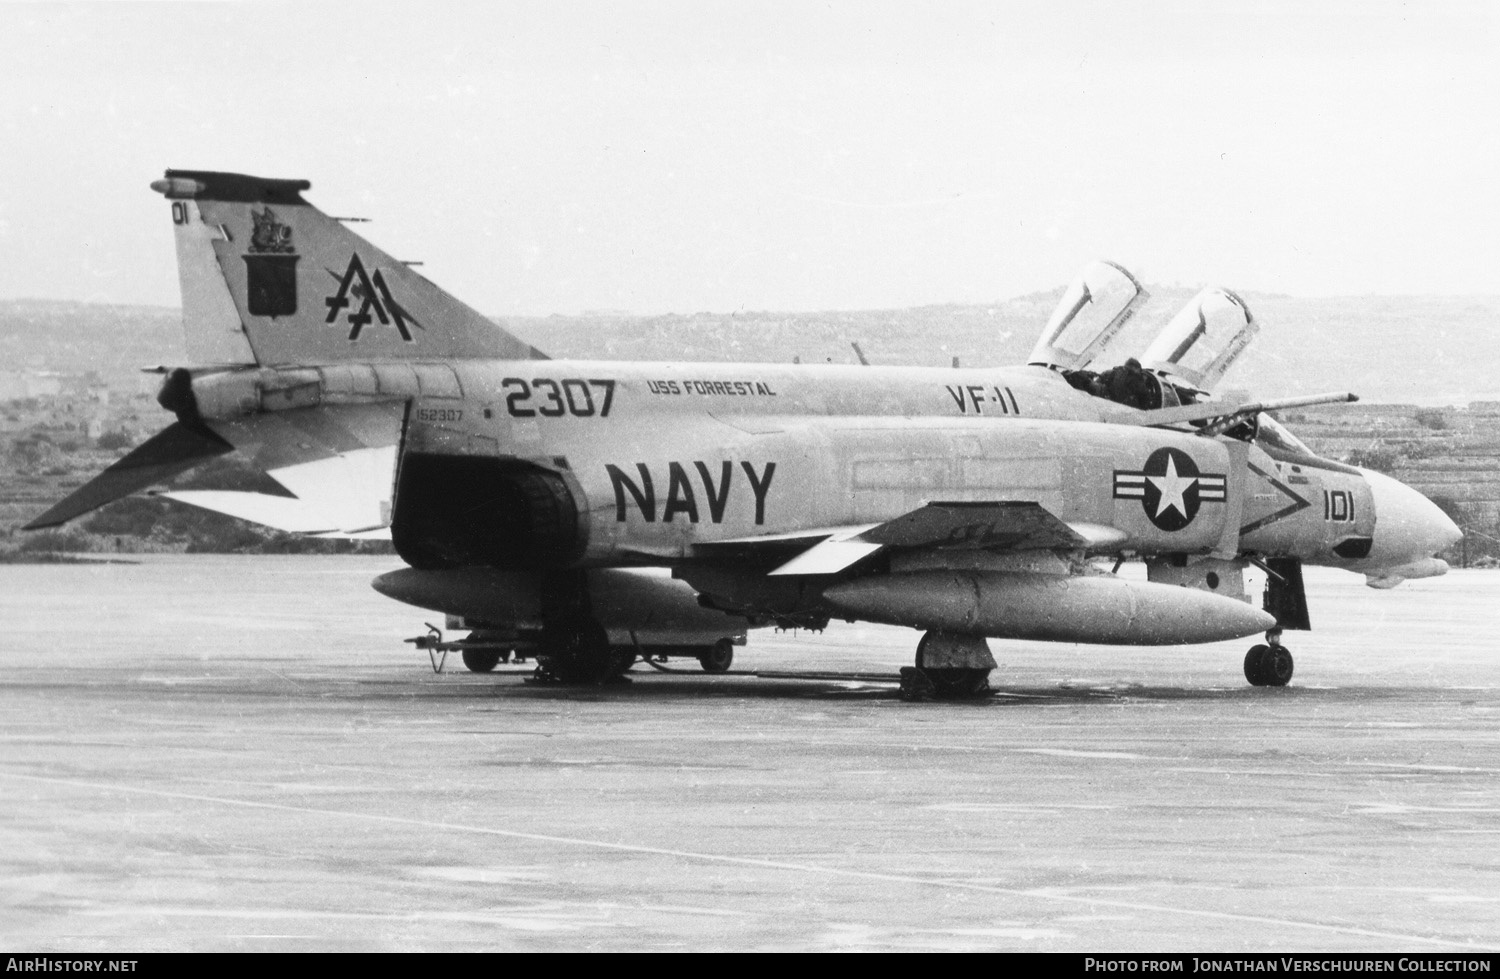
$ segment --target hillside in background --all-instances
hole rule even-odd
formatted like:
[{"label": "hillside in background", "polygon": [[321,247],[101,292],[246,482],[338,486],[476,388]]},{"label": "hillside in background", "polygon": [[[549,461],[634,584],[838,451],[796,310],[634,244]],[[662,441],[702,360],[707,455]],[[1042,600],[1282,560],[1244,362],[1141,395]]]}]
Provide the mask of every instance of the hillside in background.
[{"label": "hillside in background", "polygon": [[[984,305],[938,305],[899,310],[798,313],[753,312],[647,316],[595,315],[504,318],[497,320],[554,357],[693,360],[853,362],[850,341],[858,341],[872,363],[948,365],[956,355],[966,367],[1022,363],[1063,291],[1059,289]],[[1355,297],[1316,299],[1249,293],[1243,295],[1263,331],[1228,378],[1228,384],[1270,397],[1336,389],[1354,390],[1365,400],[1437,405],[1500,399],[1500,297]],[[184,362],[179,313],[174,309],[38,301],[0,301],[0,371],[97,372],[115,390],[140,390],[140,367]],[[1154,286],[1152,299],[1117,342],[1111,363],[1142,350],[1194,290]]]},{"label": "hillside in background", "polygon": [[[1227,387],[1244,387],[1265,398],[1339,389],[1352,390],[1369,400],[1439,405],[1500,398],[1500,297],[1376,297],[1313,299],[1247,293],[1244,298],[1262,326],[1261,334],[1228,376]],[[855,359],[849,342],[858,342],[871,363],[946,365],[957,355],[965,367],[1023,363],[1063,291],[1059,289],[988,305],[943,305],[901,310],[786,314],[759,312],[642,317],[618,316],[511,318],[501,322],[553,356],[616,359],[758,360],[849,363]],[[1101,366],[1140,352],[1196,290],[1154,287],[1151,300],[1124,331]]]},{"label": "hillside in background", "polygon": [[177,365],[185,358],[180,313],[176,308],[113,305],[35,300],[0,301],[0,371],[44,371],[70,373],[96,372],[115,390],[135,389],[140,368],[160,364]]}]

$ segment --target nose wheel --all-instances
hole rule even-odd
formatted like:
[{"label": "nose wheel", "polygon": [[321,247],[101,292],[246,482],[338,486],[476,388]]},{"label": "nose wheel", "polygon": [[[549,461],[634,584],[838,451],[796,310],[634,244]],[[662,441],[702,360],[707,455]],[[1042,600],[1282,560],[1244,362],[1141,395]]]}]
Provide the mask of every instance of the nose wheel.
[{"label": "nose wheel", "polygon": [[1268,635],[1268,643],[1255,645],[1248,651],[1244,663],[1244,673],[1250,684],[1257,686],[1285,686],[1293,676],[1294,662],[1290,651],[1278,641],[1275,635]]}]

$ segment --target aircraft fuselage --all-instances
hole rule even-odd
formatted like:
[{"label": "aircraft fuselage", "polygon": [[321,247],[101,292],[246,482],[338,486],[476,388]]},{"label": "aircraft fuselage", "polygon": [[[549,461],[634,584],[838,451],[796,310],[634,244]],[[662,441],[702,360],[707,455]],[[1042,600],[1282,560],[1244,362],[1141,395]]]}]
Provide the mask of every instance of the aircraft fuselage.
[{"label": "aircraft fuselage", "polygon": [[[1366,472],[1308,456],[1274,458],[1257,444],[1129,424],[1135,410],[1079,392],[1047,368],[946,369],[764,364],[650,363],[544,360],[455,363],[455,384],[415,399],[407,422],[406,449],[413,454],[520,462],[557,474],[576,500],[581,545],[572,558],[579,566],[693,561],[714,541],[874,524],[931,502],[1036,501],[1064,522],[1114,528],[1107,550],[1145,555],[1249,552],[1359,569],[1370,555],[1377,514]],[[973,544],[982,547],[985,527],[976,526]]]}]

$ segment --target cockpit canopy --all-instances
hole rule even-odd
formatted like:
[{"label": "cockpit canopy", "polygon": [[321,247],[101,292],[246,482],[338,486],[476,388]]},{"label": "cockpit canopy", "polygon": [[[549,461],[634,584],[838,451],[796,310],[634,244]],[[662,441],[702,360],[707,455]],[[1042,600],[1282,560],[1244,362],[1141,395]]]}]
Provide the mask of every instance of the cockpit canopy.
[{"label": "cockpit canopy", "polygon": [[[1121,267],[1101,260],[1088,266],[1068,288],[1032,352],[1029,364],[1055,369],[1073,388],[1097,397],[1145,411],[1195,404],[1211,399],[1210,393],[1261,329],[1242,299],[1227,289],[1211,287],[1197,294],[1169,321],[1139,360],[1131,356],[1123,364],[1100,371],[1087,370],[1087,365],[1102,352],[1148,296],[1136,280]],[[1285,452],[1311,456],[1313,452],[1268,413],[1246,418],[1220,434]]]},{"label": "cockpit canopy", "polygon": [[1081,369],[1097,357],[1126,324],[1138,306],[1148,298],[1147,293],[1126,269],[1106,261],[1096,261],[1085,268],[1067,289],[1028,359],[1029,364],[1065,371]]},{"label": "cockpit canopy", "polygon": [[1174,376],[1203,391],[1211,391],[1259,331],[1259,326],[1241,298],[1223,288],[1209,288],[1199,293],[1169,322],[1141,358],[1142,366],[1149,370]]}]

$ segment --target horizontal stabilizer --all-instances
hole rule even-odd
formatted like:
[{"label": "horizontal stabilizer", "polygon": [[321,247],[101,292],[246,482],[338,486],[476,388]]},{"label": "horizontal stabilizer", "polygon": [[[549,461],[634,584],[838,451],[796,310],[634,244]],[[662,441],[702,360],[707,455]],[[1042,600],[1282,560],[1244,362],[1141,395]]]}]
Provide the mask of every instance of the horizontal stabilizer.
[{"label": "horizontal stabilizer", "polygon": [[206,429],[193,427],[179,421],[161,431],[25,526],[26,531],[57,526],[153,484],[164,481],[214,457],[234,451],[232,445]]},{"label": "horizontal stabilizer", "polygon": [[294,495],[280,496],[254,492],[205,490],[173,491],[161,494],[166,498],[292,533],[321,535],[353,536],[379,530],[387,537],[390,520],[390,492],[396,457],[395,446],[380,446],[356,449],[305,463],[268,470],[269,475]]},{"label": "horizontal stabilizer", "polygon": [[392,539],[390,526],[357,532],[330,532],[311,535],[319,539],[360,540],[384,540],[388,541]]},{"label": "horizontal stabilizer", "polygon": [[337,531],[341,529],[329,521],[321,511],[294,497],[272,495],[258,492],[203,490],[186,490],[161,493],[164,498],[291,533],[320,534]]}]

